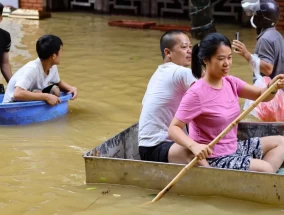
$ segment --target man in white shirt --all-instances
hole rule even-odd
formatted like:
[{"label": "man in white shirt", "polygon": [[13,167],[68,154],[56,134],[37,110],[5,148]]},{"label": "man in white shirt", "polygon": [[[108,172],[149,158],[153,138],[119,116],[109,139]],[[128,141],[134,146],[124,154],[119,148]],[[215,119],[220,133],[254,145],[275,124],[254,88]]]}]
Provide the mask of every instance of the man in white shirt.
[{"label": "man in white shirt", "polygon": [[72,99],[75,99],[77,96],[77,89],[60,80],[57,65],[61,64],[60,63],[60,59],[62,51],[63,44],[60,38],[56,36],[52,35],[43,35],[37,42],[36,47],[38,58],[35,60],[29,62],[21,68],[13,75],[8,84],[6,92],[4,96],[3,103],[13,102],[18,101],[25,101],[42,100],[47,102],[48,104],[53,105],[60,103],[60,98],[58,97],[58,93],[52,93],[56,86],[62,91],[72,94]]},{"label": "man in white shirt", "polygon": [[[190,162],[194,157],[191,151],[173,142],[168,135],[168,128],[176,112],[182,98],[184,94],[188,89],[196,80],[192,73],[191,69],[187,68],[191,62],[191,51],[192,45],[187,35],[181,31],[174,30],[165,33],[160,40],[160,47],[164,63],[159,66],[151,78],[148,84],[147,89],[142,102],[142,109],[139,121],[139,132],[138,136],[139,142],[139,152],[142,160],[161,162],[165,162],[186,164]],[[209,166],[206,160],[199,161],[199,165]]]}]

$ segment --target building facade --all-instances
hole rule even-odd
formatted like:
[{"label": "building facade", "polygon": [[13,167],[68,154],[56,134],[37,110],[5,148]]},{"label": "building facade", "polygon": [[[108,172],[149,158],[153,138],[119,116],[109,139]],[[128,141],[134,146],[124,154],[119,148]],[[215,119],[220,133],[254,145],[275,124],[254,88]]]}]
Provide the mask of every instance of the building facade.
[{"label": "building facade", "polygon": [[[134,15],[143,16],[158,17],[175,18],[188,18],[190,8],[189,1],[185,0],[19,0],[19,7],[25,9],[33,9],[42,11],[47,10],[54,10],[78,8],[82,9],[83,7],[90,9],[91,7],[95,11],[103,13],[120,14]],[[211,0],[212,14],[216,19],[220,18],[224,20],[224,16],[227,20],[234,20],[237,22],[244,21],[245,19],[240,4],[240,0]],[[281,11],[281,16],[280,20],[278,24],[278,29],[284,30],[284,0],[275,0],[279,3]]]}]

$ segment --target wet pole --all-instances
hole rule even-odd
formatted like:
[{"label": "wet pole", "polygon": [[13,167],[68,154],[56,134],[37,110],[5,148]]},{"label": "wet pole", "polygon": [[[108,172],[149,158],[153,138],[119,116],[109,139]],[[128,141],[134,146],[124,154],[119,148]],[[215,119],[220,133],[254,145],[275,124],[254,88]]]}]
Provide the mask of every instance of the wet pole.
[{"label": "wet pole", "polygon": [[204,38],[208,33],[216,32],[214,21],[212,13],[211,2],[211,0],[189,0],[189,13],[191,21],[191,34],[193,38],[200,40]]}]

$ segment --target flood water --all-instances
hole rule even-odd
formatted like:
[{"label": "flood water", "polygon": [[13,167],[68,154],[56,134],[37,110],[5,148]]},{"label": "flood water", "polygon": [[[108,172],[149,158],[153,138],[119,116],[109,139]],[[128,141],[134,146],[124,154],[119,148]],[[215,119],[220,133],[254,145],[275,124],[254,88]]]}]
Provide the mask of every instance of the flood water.
[{"label": "flood water", "polygon": [[[10,54],[12,67],[14,72],[27,62],[36,58],[35,45],[36,41],[41,35],[51,33],[61,37],[64,44],[64,50],[59,70],[61,79],[77,87],[79,91],[78,99],[69,103],[69,112],[65,117],[48,122],[25,126],[1,127],[0,137],[1,141],[0,161],[0,214],[51,214],[55,215],[64,214],[137,214],[141,215],[192,214],[199,215],[212,214],[216,215],[239,214],[284,214],[284,209],[272,206],[216,197],[184,197],[168,194],[156,204],[149,206],[141,205],[153,198],[150,194],[158,192],[133,187],[102,185],[85,185],[85,172],[82,154],[138,121],[141,101],[150,77],[162,61],[159,51],[159,38],[163,32],[151,30],[137,30],[113,27],[107,25],[108,20],[115,19],[129,19],[129,17],[104,16],[81,13],[54,13],[53,18],[41,21],[14,19],[4,19],[0,26],[11,33],[12,41],[12,46]],[[256,35],[254,29],[243,29],[238,26],[226,25],[217,25],[218,31],[233,39],[236,30],[240,30],[240,39],[245,42],[250,51],[254,49]],[[231,73],[248,82],[252,82],[252,74],[246,61],[241,57],[234,55]],[[164,20],[155,20],[160,23],[175,24],[189,24],[184,21]],[[141,19],[150,20],[145,18],[136,18]],[[2,76],[0,80],[4,83]]]}]

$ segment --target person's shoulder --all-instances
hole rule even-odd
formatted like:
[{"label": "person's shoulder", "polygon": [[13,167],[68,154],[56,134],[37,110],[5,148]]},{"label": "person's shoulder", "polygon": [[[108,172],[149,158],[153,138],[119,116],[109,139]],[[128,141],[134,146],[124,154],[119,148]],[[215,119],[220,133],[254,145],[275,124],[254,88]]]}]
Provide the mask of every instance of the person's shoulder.
[{"label": "person's shoulder", "polygon": [[58,72],[58,68],[57,65],[54,65],[49,69],[54,72]]},{"label": "person's shoulder", "polygon": [[192,72],[191,68],[186,67],[177,65],[176,72],[184,73],[188,73],[188,72],[192,73]]},{"label": "person's shoulder", "polygon": [[227,82],[235,82],[240,79],[236,77],[231,75],[228,75],[222,78],[222,79]]},{"label": "person's shoulder", "polygon": [[225,80],[235,80],[233,79],[238,78],[232,75],[228,75],[222,78]]},{"label": "person's shoulder", "polygon": [[9,43],[11,39],[10,34],[10,33],[5,30],[1,28],[0,29],[0,39],[6,41],[8,43]]},{"label": "person's shoulder", "polygon": [[178,65],[171,62],[167,62],[167,63],[162,64],[158,66],[157,70],[154,72],[153,76],[155,76],[155,74],[163,74],[164,77],[172,77],[176,75],[177,74],[178,74],[182,73],[181,66]]},{"label": "person's shoulder", "polygon": [[41,60],[40,62],[39,58],[32,60],[26,63],[25,65],[33,66],[36,67],[34,66],[39,66],[41,64]]},{"label": "person's shoulder", "polygon": [[186,80],[190,79],[194,79],[192,73],[191,69],[183,66],[181,66],[171,62],[170,62],[160,65],[154,74],[156,73],[160,74],[162,73],[164,77],[168,77],[167,78],[171,77],[171,79],[176,80],[184,79]]},{"label": "person's shoulder", "polygon": [[192,75],[192,70],[190,68],[182,66],[175,64],[173,65],[176,65],[172,68],[174,68],[173,71],[174,74],[180,76],[184,76],[189,77],[187,76]]},{"label": "person's shoulder", "polygon": [[191,86],[188,91],[192,91],[192,92],[200,94],[198,93],[203,92],[203,90],[206,85],[204,80],[203,79],[203,78],[196,80]]},{"label": "person's shoulder", "polygon": [[37,75],[39,70],[37,65],[34,64],[33,61],[30,61],[28,62],[16,71],[14,75],[13,74],[12,78],[15,76],[21,76],[25,75],[29,76],[33,75],[35,76]]},{"label": "person's shoulder", "polygon": [[229,75],[224,77],[223,76],[223,81],[227,82],[228,83],[237,85],[237,86],[241,84],[241,85],[246,83],[246,82],[239,78],[231,75]]},{"label": "person's shoulder", "polygon": [[35,60],[34,60],[27,62],[23,67],[22,66],[20,70],[31,70],[40,71],[40,64],[39,66],[40,61],[37,59]]},{"label": "person's shoulder", "polygon": [[173,71],[177,69],[179,66],[176,64],[172,62],[166,62],[168,63],[164,63],[160,65],[159,65],[157,70],[169,70]]},{"label": "person's shoulder", "polygon": [[3,36],[3,35],[6,36],[10,37],[10,33],[7,31],[1,28],[0,29],[0,35]]},{"label": "person's shoulder", "polygon": [[258,38],[258,42],[263,42],[270,43],[276,41],[280,40],[279,39],[279,37],[283,38],[282,34],[274,28],[270,28],[272,29],[268,29]]}]

